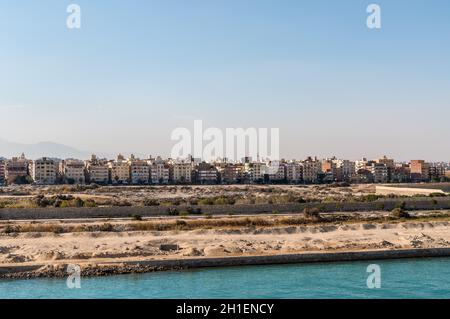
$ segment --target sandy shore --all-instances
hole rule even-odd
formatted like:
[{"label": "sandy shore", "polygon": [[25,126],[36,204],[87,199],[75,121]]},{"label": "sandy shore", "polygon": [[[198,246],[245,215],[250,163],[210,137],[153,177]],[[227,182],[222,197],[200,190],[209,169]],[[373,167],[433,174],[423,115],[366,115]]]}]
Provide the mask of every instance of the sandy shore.
[{"label": "sandy shore", "polygon": [[[103,271],[97,271],[99,275],[114,273],[145,272],[178,267],[165,267],[164,263],[144,265],[146,261],[154,261],[253,256],[274,256],[310,253],[327,253],[365,251],[384,251],[408,249],[450,248],[450,221],[444,220],[429,221],[357,222],[325,223],[309,225],[266,227],[216,227],[188,230],[148,231],[105,231],[56,233],[50,232],[29,232],[1,233],[0,238],[0,276],[22,276],[13,273],[28,271],[25,277],[34,276],[56,275],[63,272],[66,264],[79,264],[85,271],[85,275],[96,275],[96,271],[103,266]],[[114,227],[126,227],[130,221],[118,221]],[[63,226],[73,226],[79,223],[74,221]]]}]

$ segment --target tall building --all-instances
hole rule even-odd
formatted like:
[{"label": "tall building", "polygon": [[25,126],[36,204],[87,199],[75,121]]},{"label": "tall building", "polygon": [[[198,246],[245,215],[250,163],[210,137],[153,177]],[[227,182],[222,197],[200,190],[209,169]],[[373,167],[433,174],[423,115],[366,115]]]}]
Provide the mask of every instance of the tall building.
[{"label": "tall building", "polygon": [[356,173],[355,166],[355,162],[353,162],[349,160],[335,160],[336,170],[336,179],[339,181],[350,181]]},{"label": "tall building", "polygon": [[377,163],[373,163],[371,167],[371,172],[373,176],[373,182],[378,183],[387,183],[389,180],[389,174],[388,167],[384,164]]},{"label": "tall building", "polygon": [[106,159],[99,159],[94,155],[92,155],[91,159],[87,161],[86,162],[86,171],[90,182],[93,183],[107,184],[109,181],[109,171],[108,164]]},{"label": "tall building", "polygon": [[221,176],[222,182],[227,184],[238,183],[242,182],[244,179],[244,165],[239,163],[231,163],[233,164],[228,164],[222,168]]},{"label": "tall building", "polygon": [[150,173],[150,182],[153,184],[165,184],[169,183],[170,174],[170,170],[169,166],[162,158],[158,156],[155,160],[151,160],[149,161]]},{"label": "tall building", "polygon": [[446,173],[446,167],[440,164],[431,164],[429,168],[429,175],[431,180],[436,181],[440,181],[445,179]]},{"label": "tall building", "polygon": [[61,162],[59,166],[59,172],[62,177],[63,181],[70,184],[85,184],[85,164],[83,161],[75,159],[66,159]]},{"label": "tall building", "polygon": [[57,176],[58,167],[56,161],[52,159],[44,157],[34,161],[32,167],[32,175],[31,173],[32,178],[36,184],[44,185],[55,184]]},{"label": "tall building", "polygon": [[170,167],[170,180],[175,183],[190,183],[192,180],[192,164],[189,162],[174,162]]},{"label": "tall building", "polygon": [[298,162],[294,161],[287,163],[286,164],[286,178],[287,182],[292,183],[300,183],[303,179],[303,167]]},{"label": "tall building", "polygon": [[218,183],[219,175],[218,171],[215,166],[208,163],[200,163],[195,170],[196,178],[197,183],[202,184],[216,184]]},{"label": "tall building", "polygon": [[271,172],[271,169],[268,170],[268,177],[270,182],[285,182],[286,180],[286,167],[285,163],[281,162],[276,166],[273,166],[272,170],[274,170],[274,172]]},{"label": "tall building", "polygon": [[130,172],[131,182],[134,184],[148,184],[150,179],[150,169],[148,164],[146,160],[143,160],[135,158],[132,154],[129,160],[130,166]]},{"label": "tall building", "polygon": [[423,160],[412,160],[410,163],[410,167],[411,179],[414,181],[428,181],[430,178],[430,165]]},{"label": "tall building", "polygon": [[130,181],[130,167],[129,163],[123,156],[119,154],[116,161],[110,161],[108,164],[110,172],[110,178],[112,183],[115,184],[128,184]]},{"label": "tall building", "polygon": [[319,176],[322,172],[322,165],[320,161],[316,158],[308,157],[306,160],[302,161],[303,173],[303,178],[304,182],[309,183],[314,183],[318,181]]},{"label": "tall building", "polygon": [[6,158],[0,157],[0,184],[3,184],[5,181],[5,172]]},{"label": "tall building", "polygon": [[27,181],[27,179],[29,183],[31,178],[29,175],[29,167],[30,161],[26,159],[24,153],[19,157],[14,157],[11,159],[6,161],[5,168],[5,179],[8,184],[18,183],[22,183]]},{"label": "tall building", "polygon": [[267,167],[266,163],[260,162],[246,162],[245,165],[245,170],[248,175],[251,182],[255,182],[264,181],[264,177],[267,171]]}]

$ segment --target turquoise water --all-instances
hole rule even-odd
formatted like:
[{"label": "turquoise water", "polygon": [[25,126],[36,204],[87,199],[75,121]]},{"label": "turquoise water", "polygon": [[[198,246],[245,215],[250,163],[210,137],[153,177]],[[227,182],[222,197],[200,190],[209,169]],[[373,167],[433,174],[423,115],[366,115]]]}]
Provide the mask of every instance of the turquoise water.
[{"label": "turquoise water", "polygon": [[[419,259],[364,262],[261,266],[201,269],[177,272],[167,272],[94,278],[81,278],[81,289],[68,289],[64,279],[44,279],[0,281],[0,298],[7,298],[450,298],[450,258],[439,258],[435,259]],[[368,274],[366,271],[369,264],[378,264],[381,268],[381,289],[368,289],[366,283]]]}]

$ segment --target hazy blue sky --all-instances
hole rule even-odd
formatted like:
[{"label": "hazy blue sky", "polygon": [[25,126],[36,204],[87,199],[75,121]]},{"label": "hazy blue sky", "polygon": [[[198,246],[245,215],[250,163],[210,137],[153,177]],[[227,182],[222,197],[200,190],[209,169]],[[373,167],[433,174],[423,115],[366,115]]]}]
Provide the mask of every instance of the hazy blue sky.
[{"label": "hazy blue sky", "polygon": [[[134,152],[169,155],[172,144],[170,132],[178,126],[192,127],[194,119],[202,119],[207,127],[280,127],[281,153],[285,158],[300,158],[312,154],[356,159],[363,156],[373,157],[385,154],[399,159],[424,158],[430,160],[450,160],[450,2],[446,0],[423,1],[297,0],[126,0],[13,0],[0,0],[0,138],[25,143],[52,141],[67,144],[81,149],[108,152]],[[79,31],[66,29],[66,7],[71,3],[80,4],[82,11],[82,27]],[[366,6],[376,2],[382,7],[382,30],[371,30],[366,27]]]}]

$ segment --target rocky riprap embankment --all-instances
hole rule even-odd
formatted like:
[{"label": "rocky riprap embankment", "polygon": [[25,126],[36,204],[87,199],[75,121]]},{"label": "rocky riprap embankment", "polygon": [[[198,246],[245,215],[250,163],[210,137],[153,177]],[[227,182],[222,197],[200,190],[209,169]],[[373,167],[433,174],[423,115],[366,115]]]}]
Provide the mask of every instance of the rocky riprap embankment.
[{"label": "rocky riprap embankment", "polygon": [[[176,270],[182,270],[185,268],[179,267],[148,266],[137,264],[134,265],[118,264],[112,265],[86,265],[81,267],[81,277],[90,277],[111,276],[125,274],[130,274],[147,273],[159,271]],[[33,271],[19,272],[15,272],[3,274],[0,274],[0,279],[24,279],[47,278],[67,278],[70,274],[67,270],[67,265],[48,265]]]}]

